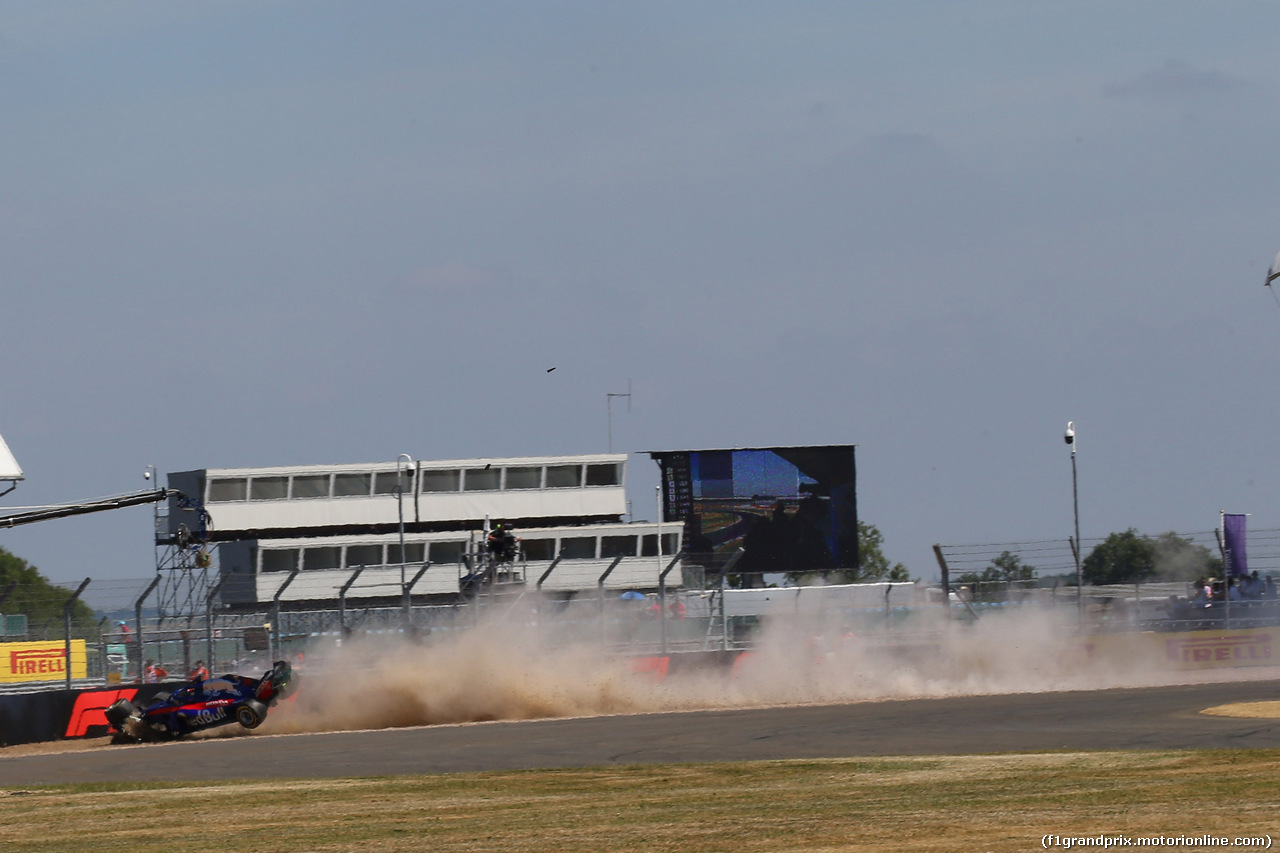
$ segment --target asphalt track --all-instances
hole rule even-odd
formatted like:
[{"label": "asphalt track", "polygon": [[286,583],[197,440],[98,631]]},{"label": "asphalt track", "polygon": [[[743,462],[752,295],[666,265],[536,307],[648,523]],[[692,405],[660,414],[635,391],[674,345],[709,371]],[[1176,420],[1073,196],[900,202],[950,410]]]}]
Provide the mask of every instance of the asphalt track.
[{"label": "asphalt track", "polygon": [[1217,748],[1280,748],[1280,719],[1208,716],[1200,712],[1224,704],[1280,700],[1280,680],[1105,690],[884,701],[847,704],[505,722],[330,733],[228,737],[146,746],[104,746],[73,752],[0,757],[0,787],[102,781],[193,781],[352,777],[640,764],[902,755],[962,754],[1061,750],[1171,750]]}]

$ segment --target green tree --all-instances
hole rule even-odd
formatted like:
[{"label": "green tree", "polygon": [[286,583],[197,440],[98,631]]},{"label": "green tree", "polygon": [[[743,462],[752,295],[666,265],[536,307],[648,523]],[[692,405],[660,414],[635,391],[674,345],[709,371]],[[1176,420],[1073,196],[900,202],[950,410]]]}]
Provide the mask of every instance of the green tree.
[{"label": "green tree", "polygon": [[[64,605],[74,591],[50,583],[35,567],[0,547],[0,593],[16,583],[12,591],[0,606],[0,612],[7,614],[25,614],[28,618],[28,631],[37,632],[46,624],[50,624],[50,634],[59,637],[62,633]],[[72,607],[73,636],[83,637],[96,633],[97,622],[93,609],[79,599]]]},{"label": "green tree", "polygon": [[886,582],[913,582],[907,568],[901,563],[891,564],[883,552],[883,536],[876,526],[859,520],[858,525],[859,569],[844,572],[846,582],[851,583]]},{"label": "green tree", "polygon": [[957,584],[970,586],[977,590],[986,587],[998,586],[1003,587],[1013,582],[1029,581],[1033,579],[1036,571],[1035,567],[1022,563],[1020,557],[1006,550],[992,560],[991,565],[984,569],[982,573],[971,572],[962,575],[956,580]]},{"label": "green tree", "polygon": [[1082,561],[1082,573],[1086,582],[1097,585],[1132,583],[1152,580],[1191,581],[1199,577],[1212,575],[1221,571],[1221,560],[1213,556],[1209,550],[1171,531],[1154,538],[1139,534],[1131,528],[1121,533],[1112,533]]},{"label": "green tree", "polygon": [[1121,533],[1112,533],[1083,560],[1081,566],[1083,578],[1087,583],[1098,585],[1132,583],[1150,578],[1155,574],[1155,554],[1153,544],[1149,538],[1139,535],[1135,529],[1131,528]]}]

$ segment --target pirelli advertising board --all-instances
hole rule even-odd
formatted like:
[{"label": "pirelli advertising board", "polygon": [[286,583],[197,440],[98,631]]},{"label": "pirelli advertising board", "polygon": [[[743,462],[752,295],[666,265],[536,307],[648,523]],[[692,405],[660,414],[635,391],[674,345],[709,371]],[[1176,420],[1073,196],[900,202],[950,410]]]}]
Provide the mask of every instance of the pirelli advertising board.
[{"label": "pirelli advertising board", "polygon": [[1250,666],[1273,666],[1280,662],[1280,628],[1267,628],[1167,633],[1123,633],[1095,636],[1086,643],[1088,654],[1115,660],[1128,660],[1167,670],[1187,670],[1243,667]]},{"label": "pirelli advertising board", "polygon": [[[64,641],[28,642],[0,643],[0,684],[41,681],[64,681],[67,677],[66,645]],[[76,639],[70,643],[71,661],[71,679],[83,679],[87,677],[86,652],[86,640]]]}]

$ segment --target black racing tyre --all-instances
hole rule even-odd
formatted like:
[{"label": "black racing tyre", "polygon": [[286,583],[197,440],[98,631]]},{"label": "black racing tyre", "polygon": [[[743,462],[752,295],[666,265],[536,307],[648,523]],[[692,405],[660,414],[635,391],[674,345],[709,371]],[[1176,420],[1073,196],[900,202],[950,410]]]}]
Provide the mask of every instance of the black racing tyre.
[{"label": "black racing tyre", "polygon": [[125,721],[134,715],[136,711],[135,707],[128,699],[120,699],[113,703],[105,710],[104,715],[111,727],[119,731],[123,731]]},{"label": "black racing tyre", "polygon": [[254,699],[249,699],[235,709],[235,717],[237,722],[246,729],[253,729],[259,726],[267,715],[267,706]]}]

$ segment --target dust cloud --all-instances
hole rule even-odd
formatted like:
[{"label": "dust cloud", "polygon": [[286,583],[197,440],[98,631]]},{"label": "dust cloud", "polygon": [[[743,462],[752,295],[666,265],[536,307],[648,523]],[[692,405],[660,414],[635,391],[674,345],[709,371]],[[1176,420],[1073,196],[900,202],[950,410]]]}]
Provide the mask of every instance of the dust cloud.
[{"label": "dust cloud", "polygon": [[490,721],[968,695],[1093,689],[1274,677],[1276,671],[1219,670],[1206,673],[1173,671],[1151,653],[1135,654],[1132,647],[1077,635],[1074,616],[1036,607],[993,613],[970,625],[944,622],[937,614],[919,615],[889,631],[859,633],[822,614],[795,614],[764,620],[748,655],[722,654],[714,661],[673,655],[669,670],[659,674],[660,662],[638,660],[658,653],[641,647],[602,649],[600,621],[585,619],[573,624],[541,624],[532,609],[500,618],[479,618],[474,626],[406,640],[402,634],[371,635],[317,643],[307,650],[296,696],[274,709],[261,730],[274,733],[365,729]]}]

